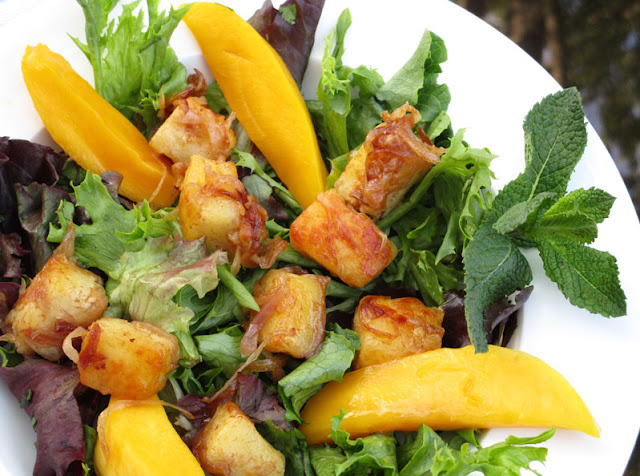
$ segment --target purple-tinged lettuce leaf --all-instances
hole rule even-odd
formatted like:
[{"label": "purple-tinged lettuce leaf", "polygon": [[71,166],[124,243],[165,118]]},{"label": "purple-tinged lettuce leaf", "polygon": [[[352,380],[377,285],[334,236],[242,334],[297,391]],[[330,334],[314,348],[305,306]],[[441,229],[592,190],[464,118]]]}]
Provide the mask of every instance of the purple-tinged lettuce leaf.
[{"label": "purple-tinged lettuce leaf", "polygon": [[65,191],[43,184],[34,182],[27,185],[17,184],[15,190],[17,201],[18,216],[22,227],[28,237],[31,249],[31,265],[29,269],[31,275],[35,274],[42,268],[53,252],[54,246],[46,240],[49,230],[49,224],[56,219],[56,212],[62,200],[70,200],[70,196]]},{"label": "purple-tinged lettuce leaf", "polygon": [[20,284],[13,282],[0,282],[0,323],[18,299],[20,288]]},{"label": "purple-tinged lettuce leaf", "polygon": [[[484,310],[484,325],[488,338],[488,344],[506,346],[517,324],[516,313],[528,299],[534,287],[530,286],[515,292],[513,301],[503,297],[490,305]],[[472,344],[469,334],[465,314],[465,302],[464,293],[451,291],[445,294],[443,307],[445,315],[442,325],[445,330],[442,346],[455,348],[467,346]]]},{"label": "purple-tinged lettuce leaf", "polygon": [[264,423],[269,420],[277,427],[284,430],[293,429],[293,424],[287,421],[285,417],[286,412],[284,408],[278,401],[276,393],[265,386],[261,380],[253,375],[240,373],[237,377],[237,388],[234,400],[240,409],[255,423]]},{"label": "purple-tinged lettuce leaf", "polygon": [[[324,0],[287,0],[278,10],[273,8],[271,0],[266,0],[262,7],[254,13],[249,22],[270,44],[280,55],[296,82],[300,87],[308,62],[310,53],[314,43],[315,33],[324,4]],[[295,10],[295,20],[289,17]],[[282,12],[283,10],[288,13],[284,18]]]},{"label": "purple-tinged lettuce leaf", "polygon": [[[33,475],[38,476],[65,476],[72,466],[77,467],[79,461],[85,461],[86,456],[83,423],[79,407],[74,394],[79,384],[78,370],[39,359],[28,359],[13,368],[0,368],[0,376],[8,386],[18,402],[24,402],[26,412],[34,420],[37,437],[37,455]],[[30,394],[31,398],[24,398]]]},{"label": "purple-tinged lettuce leaf", "polygon": [[264,423],[270,420],[278,429],[287,430],[294,428],[293,424],[285,420],[285,410],[278,401],[276,393],[270,389],[258,378],[252,374],[238,373],[228,392],[222,398],[218,397],[212,402],[207,402],[212,395],[204,396],[192,394],[186,395],[178,401],[178,405],[191,413],[195,417],[192,422],[196,428],[199,428],[211,418],[217,406],[227,401],[233,401],[255,424]]},{"label": "purple-tinged lettuce leaf", "polygon": [[177,236],[165,236],[158,238],[148,238],[141,251],[127,251],[121,254],[120,259],[112,267],[106,288],[110,304],[106,315],[127,318],[152,324],[174,334],[178,339],[183,365],[190,366],[194,365],[201,359],[195,344],[189,333],[189,326],[195,314],[191,309],[180,306],[173,298],[184,286],[191,286],[200,299],[218,286],[218,265],[226,261],[226,253],[218,252],[208,255],[204,239],[193,241],[183,240]]},{"label": "purple-tinged lettuce leaf", "polygon": [[189,284],[202,299],[206,293],[216,288],[218,283],[217,266],[221,261],[223,256],[220,252],[208,255],[203,239],[192,241],[166,236],[159,238],[149,238],[142,250],[134,252],[125,252],[121,257],[107,285],[107,291],[110,298],[110,314],[150,323],[162,328],[169,332],[179,331],[188,332],[188,324],[194,314],[190,309],[178,306],[172,299],[179,290]]},{"label": "purple-tinged lettuce leaf", "polygon": [[35,182],[51,185],[55,184],[59,178],[58,174],[67,159],[65,155],[55,152],[51,148],[24,140],[12,140],[7,137],[0,137],[0,233],[20,232],[20,224],[18,219],[17,204],[14,188],[14,184],[21,184],[25,185]]},{"label": "purple-tinged lettuce leaf", "polygon": [[28,250],[23,249],[21,245],[21,237],[16,233],[9,234],[0,234],[0,279],[13,279],[22,277],[21,261],[21,257],[29,253]]}]

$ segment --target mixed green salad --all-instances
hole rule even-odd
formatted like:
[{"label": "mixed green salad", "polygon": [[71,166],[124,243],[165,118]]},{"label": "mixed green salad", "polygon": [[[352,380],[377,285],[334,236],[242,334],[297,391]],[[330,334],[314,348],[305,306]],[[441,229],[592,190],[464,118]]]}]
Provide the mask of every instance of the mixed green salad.
[{"label": "mixed green salad", "polygon": [[[317,97],[306,101],[329,172],[327,188],[331,188],[369,132],[382,122],[381,114],[408,103],[420,113],[419,129],[436,146],[446,150],[438,163],[408,192],[402,204],[375,222],[398,249],[397,257],[365,288],[353,288],[332,277],[326,288],[326,333],[319,351],[311,359],[282,358],[265,353],[242,373],[248,357],[240,350],[250,310],[259,310],[252,289],[268,270],[242,267],[237,271],[208,252],[205,240],[184,240],[176,207],[153,209],[147,202],[133,203],[117,193],[121,177],[116,170],[100,176],[84,170],[62,152],[21,140],[0,137],[0,320],[6,317],[22,290],[42,268],[73,224],[75,228],[75,257],[81,266],[103,277],[109,302],[107,316],[150,323],[176,336],[180,349],[179,365],[158,397],[191,412],[192,420],[168,408],[173,423],[188,444],[209,416],[207,405],[235,380],[230,398],[252,419],[261,435],[286,457],[286,475],[398,474],[409,475],[517,474],[535,461],[544,462],[547,449],[533,446],[552,437],[554,429],[530,438],[512,438],[485,448],[478,442],[478,430],[436,432],[425,425],[413,433],[377,434],[355,439],[339,427],[343,414],[331,419],[331,444],[310,448],[299,429],[302,406],[328,382],[339,380],[350,370],[361,342],[350,321],[361,298],[367,295],[410,296],[445,310],[443,347],[475,346],[476,352],[486,352],[489,344],[506,345],[517,323],[515,313],[531,293],[532,272],[521,248],[538,248],[546,272],[572,304],[609,318],[626,314],[625,296],[620,286],[615,257],[588,246],[597,237],[597,225],[607,217],[615,197],[595,188],[567,191],[568,181],[586,146],[587,138],[580,94],[571,88],[543,98],[524,119],[525,170],[497,194],[492,190],[491,151],[470,146],[447,113],[451,92],[438,78],[448,53],[443,38],[426,30],[411,58],[387,81],[373,68],[342,63],[351,16],[346,9],[326,39]],[[163,99],[194,86],[186,69],[168,43],[189,5],[162,13],[156,0],[125,5],[118,19],[108,20],[117,0],[78,0],[86,17],[86,40],[74,40],[92,64],[96,90],[150,138],[162,122]],[[34,474],[92,474],[97,415],[107,404],[101,395],[79,384],[77,371],[66,357],[55,363],[37,358],[23,358],[10,342],[0,345],[0,375],[34,421],[38,454]],[[301,85],[324,0],[289,0],[276,11],[268,0],[249,22],[274,46]],[[303,210],[236,121],[237,143],[231,158],[248,193],[266,210],[268,235],[288,242],[291,223]],[[290,246],[278,256],[273,268],[296,266],[314,274],[327,274],[322,267]],[[209,108],[226,116],[233,113],[214,79],[205,88]]]}]

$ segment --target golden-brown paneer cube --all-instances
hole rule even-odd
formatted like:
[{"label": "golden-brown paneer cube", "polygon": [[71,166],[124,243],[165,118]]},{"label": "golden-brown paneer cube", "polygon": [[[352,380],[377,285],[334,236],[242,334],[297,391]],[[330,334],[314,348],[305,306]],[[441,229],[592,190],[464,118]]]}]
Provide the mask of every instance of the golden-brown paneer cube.
[{"label": "golden-brown paneer cube", "polygon": [[395,257],[397,253],[396,247],[368,216],[351,209],[333,188],[318,195],[317,200],[301,213],[290,226],[290,242],[296,250],[320,264],[352,287],[364,287],[384,269]]},{"label": "golden-brown paneer cube", "polygon": [[169,373],[176,368],[179,357],[179,346],[176,338],[164,330],[145,322],[130,322],[120,318],[103,317],[92,324],[83,339],[77,363],[81,382],[86,386],[120,399],[146,399],[158,393],[165,385]]},{"label": "golden-brown paneer cube", "polygon": [[254,196],[247,193],[245,187],[238,178],[235,165],[230,162],[210,161],[198,156],[193,156],[181,186],[181,193],[178,207],[181,227],[184,237],[190,241],[205,236],[208,249],[222,249],[228,252],[233,263],[248,267],[263,265],[259,258],[262,251],[261,244],[268,236],[266,229],[267,213],[258,203]]},{"label": "golden-brown paneer cube", "polygon": [[260,342],[267,341],[265,349],[271,352],[288,354],[296,358],[309,358],[318,351],[323,341],[326,318],[325,294],[330,277],[308,274],[300,268],[283,268],[271,270],[254,285],[253,295],[261,310],[257,313],[252,311],[252,322],[260,321],[264,322],[258,337]]},{"label": "golden-brown paneer cube", "polygon": [[386,111],[382,113],[383,123],[368,133],[364,143],[353,155],[346,168],[335,183],[335,188],[342,197],[358,211],[365,213],[376,220],[400,204],[408,190],[424,177],[429,168],[439,160],[445,149],[435,147],[423,132],[420,139],[413,132],[413,128],[420,119],[420,112],[406,103],[390,114]]},{"label": "golden-brown paneer cube", "polygon": [[227,119],[211,110],[206,104],[206,100],[190,97],[174,101],[174,110],[164,123],[159,127],[149,143],[153,150],[170,158],[175,162],[189,163],[191,155],[199,155],[211,160],[226,160],[236,143],[235,134],[231,128],[232,117]]},{"label": "golden-brown paneer cube", "polygon": [[260,435],[251,421],[239,408],[235,403],[229,401],[219,406],[212,418],[196,437],[193,446],[193,452],[203,468],[214,476],[270,476],[283,475],[285,468],[285,458],[283,454],[274,448]]},{"label": "golden-brown paneer cube", "polygon": [[444,315],[442,309],[435,307],[427,307],[418,299],[409,297],[394,299],[383,296],[370,296],[362,298],[354,316],[353,328],[359,336],[361,341],[361,348],[357,355],[354,367],[358,368],[378,364],[409,355],[416,354],[440,348],[444,331],[441,326]]},{"label": "golden-brown paneer cube", "polygon": [[74,257],[74,227],[71,223],[65,238],[19,298],[12,310],[8,313],[5,324],[13,335],[18,352],[27,355],[36,353],[51,361],[56,361],[63,356],[62,345],[65,337],[77,327],[86,327],[102,316],[107,308],[108,300],[101,278],[93,273],[78,266]]}]

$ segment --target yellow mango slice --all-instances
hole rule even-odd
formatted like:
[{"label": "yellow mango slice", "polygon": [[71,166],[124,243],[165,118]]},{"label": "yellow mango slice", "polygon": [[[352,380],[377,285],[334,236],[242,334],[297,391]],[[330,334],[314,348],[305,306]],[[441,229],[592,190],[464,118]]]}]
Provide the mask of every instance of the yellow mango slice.
[{"label": "yellow mango slice", "polygon": [[59,146],[82,167],[98,175],[110,169],[123,174],[123,181],[119,191],[123,195],[133,201],[148,200],[157,207],[170,206],[177,195],[170,169],[170,161],[161,159],[153,152],[144,136],[124,116],[97,93],[90,84],[77,74],[65,59],[44,45],[40,44],[34,47],[28,46],[22,61],[22,69],[25,82],[36,109],[49,133]]},{"label": "yellow mango slice", "polygon": [[[205,476],[195,457],[174,429],[161,405],[130,406],[110,412],[106,417],[103,434],[106,439],[108,456],[103,451],[100,438],[96,444],[94,455],[95,468],[99,476],[121,476],[142,475],[165,476]],[[119,401],[112,397],[108,406],[115,405]]]},{"label": "yellow mango slice", "polygon": [[183,18],[201,47],[204,56],[227,101],[251,139],[265,156],[277,174],[301,205],[306,209],[325,188],[327,172],[321,157],[314,129],[307,108],[296,84],[278,53],[259,35],[255,29],[229,8],[213,3],[195,3]]},{"label": "yellow mango slice", "polygon": [[354,437],[376,432],[415,431],[423,423],[435,430],[506,427],[558,427],[578,430],[593,436],[599,436],[599,428],[581,398],[562,375],[537,358],[520,351],[492,346],[487,353],[475,354],[472,345],[459,349],[443,348],[360,369],[346,374],[341,384],[333,381],[308,401],[300,416],[309,424],[299,427],[311,445],[329,441],[330,419],[344,409],[346,413],[340,428],[347,431]]}]

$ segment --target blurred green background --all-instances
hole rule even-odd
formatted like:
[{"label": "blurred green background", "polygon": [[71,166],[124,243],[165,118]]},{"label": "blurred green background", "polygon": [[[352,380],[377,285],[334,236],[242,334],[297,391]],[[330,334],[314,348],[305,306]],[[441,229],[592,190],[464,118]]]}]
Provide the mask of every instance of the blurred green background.
[{"label": "blurred green background", "polygon": [[548,70],[563,87],[576,86],[582,94],[587,117],[607,146],[628,188],[638,213],[640,214],[640,0],[540,0],[535,2],[524,0],[456,0],[458,4],[480,17],[508,36]]},{"label": "blurred green background", "polygon": [[[586,116],[608,148],[628,188],[637,212],[640,217],[640,0],[540,0],[535,2],[524,0],[456,0],[458,4],[480,17],[508,36],[548,70],[563,87],[576,86],[582,93]],[[640,476],[640,442],[639,438],[624,476]]]}]

